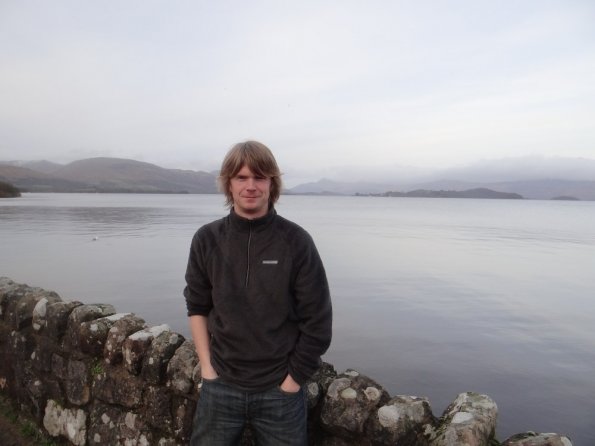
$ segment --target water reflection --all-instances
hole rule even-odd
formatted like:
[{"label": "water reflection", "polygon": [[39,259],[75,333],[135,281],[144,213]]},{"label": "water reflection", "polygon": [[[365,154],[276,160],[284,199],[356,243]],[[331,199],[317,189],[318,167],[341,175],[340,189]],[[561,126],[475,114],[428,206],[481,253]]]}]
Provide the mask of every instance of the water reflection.
[{"label": "water reflection", "polygon": [[[593,444],[595,401],[595,384],[591,378],[595,365],[595,283],[593,246],[595,242],[595,203],[575,203],[502,200],[394,199],[355,197],[294,197],[281,197],[278,213],[299,223],[312,234],[324,259],[334,300],[336,334],[327,358],[340,369],[353,367],[374,377],[392,393],[428,395],[437,415],[460,391],[473,390],[494,396],[500,408],[499,437],[528,429],[539,431],[552,430],[570,434],[576,446]],[[167,322],[174,330],[189,336],[181,291],[190,239],[199,226],[225,214],[221,196],[70,196],[31,194],[20,201],[0,202],[0,273],[22,282],[58,291],[62,297],[90,302],[113,303],[120,311],[134,311],[152,323]]]}]

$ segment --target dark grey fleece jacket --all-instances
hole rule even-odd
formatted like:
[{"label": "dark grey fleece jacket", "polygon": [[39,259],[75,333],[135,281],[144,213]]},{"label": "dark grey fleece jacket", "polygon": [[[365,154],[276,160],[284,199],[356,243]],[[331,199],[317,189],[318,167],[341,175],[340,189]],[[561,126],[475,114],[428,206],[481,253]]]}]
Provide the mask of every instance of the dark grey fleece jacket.
[{"label": "dark grey fleece jacket", "polygon": [[332,307],[324,267],[311,237],[304,229],[280,216],[271,208],[267,215],[259,219],[249,220],[240,217],[232,210],[228,216],[201,227],[193,237],[186,274],[186,287],[184,291],[189,316],[196,315],[208,316],[208,328],[211,335],[211,362],[222,380],[247,390],[264,390],[280,384],[288,373],[300,384],[305,383],[320,366],[320,357],[329,348],[332,332]]}]

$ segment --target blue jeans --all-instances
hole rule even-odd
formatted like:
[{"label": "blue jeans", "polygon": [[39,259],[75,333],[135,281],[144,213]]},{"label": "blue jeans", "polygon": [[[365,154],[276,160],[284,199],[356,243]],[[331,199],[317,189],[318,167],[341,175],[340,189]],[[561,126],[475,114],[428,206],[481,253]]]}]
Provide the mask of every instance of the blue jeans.
[{"label": "blue jeans", "polygon": [[246,424],[250,425],[258,446],[307,446],[307,410],[306,395],[303,387],[298,393],[287,393],[276,387],[262,392],[252,393],[238,389],[217,379],[204,381],[204,378],[193,422],[193,430],[190,442],[190,446],[234,446],[239,444]]}]

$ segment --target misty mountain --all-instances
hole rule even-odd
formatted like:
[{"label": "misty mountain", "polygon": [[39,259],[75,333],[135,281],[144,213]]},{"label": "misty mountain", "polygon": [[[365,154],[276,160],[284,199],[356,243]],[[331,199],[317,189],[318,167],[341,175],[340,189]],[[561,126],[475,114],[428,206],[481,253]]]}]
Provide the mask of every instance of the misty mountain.
[{"label": "misty mountain", "polygon": [[339,195],[353,195],[357,193],[373,194],[378,193],[382,193],[391,190],[397,189],[396,185],[390,185],[385,183],[363,182],[340,182],[327,179],[322,179],[318,181],[301,184],[292,188],[288,189],[288,192],[294,194],[322,194],[327,193]]},{"label": "misty mountain", "polygon": [[[29,168],[0,164],[0,179],[13,184],[23,191],[40,192],[113,192],[150,193],[216,193],[216,176],[211,173],[176,169],[167,169],[148,163],[132,160],[113,158],[91,158],[77,161],[58,167],[51,173],[46,173]],[[30,167],[39,166],[46,169],[48,165],[30,163]]]},{"label": "misty mountain", "polygon": [[[405,193],[417,190],[446,191],[463,191],[471,189],[484,188],[503,193],[515,193],[531,199],[549,199],[562,196],[573,197],[583,200],[595,200],[595,160],[576,158],[523,157],[479,162],[465,167],[438,170],[433,172],[412,170],[409,175],[402,175],[403,170],[396,169],[392,175],[387,174],[386,167],[379,169],[376,176],[362,170],[360,178],[371,177],[369,181],[337,181],[327,178],[289,188],[286,193],[301,194],[337,194],[341,195],[370,194],[380,194],[391,191]],[[43,161],[22,161],[0,162],[0,180],[13,184],[23,191],[62,192],[127,192],[150,193],[216,193],[216,172],[207,172],[162,168],[153,164],[133,160],[114,158],[90,158],[64,165]],[[341,178],[355,178],[355,172],[350,174],[340,173]]]},{"label": "misty mountain", "polygon": [[487,183],[511,182],[550,179],[581,181],[595,181],[595,160],[584,158],[547,157],[539,156],[528,156],[530,157],[507,158],[492,160],[484,160],[462,167],[443,169],[434,173],[435,178],[445,178],[468,182]]},{"label": "misty mountain", "polygon": [[44,160],[40,160],[38,161],[16,161],[0,162],[0,164],[12,165],[25,168],[30,169],[34,171],[48,174],[52,174],[64,165]]},{"label": "misty mountain", "polygon": [[454,180],[440,180],[424,183],[417,183],[401,186],[396,188],[392,185],[372,183],[353,183],[335,182],[328,180],[321,182],[303,184],[290,189],[289,193],[300,194],[326,194],[349,195],[360,194],[364,195],[373,194],[381,194],[391,191],[400,192],[406,197],[408,192],[421,190],[434,191],[447,191],[460,192],[475,189],[489,189],[496,192],[518,194],[529,199],[550,199],[562,196],[572,197],[582,200],[595,200],[595,181],[580,181],[544,179],[538,180],[499,182],[492,183],[480,182],[469,182]]},{"label": "misty mountain", "polygon": [[575,158],[522,157],[479,162],[468,166],[438,170],[430,175],[426,173],[416,181],[412,181],[410,175],[407,181],[395,176],[387,180],[385,175],[381,175],[384,180],[375,182],[341,182],[328,179],[302,184],[290,189],[290,193],[303,194],[330,193],[351,195],[356,194],[379,194],[390,191],[405,193],[416,190],[449,191],[463,191],[471,189],[484,188],[505,193],[516,193],[531,199],[549,199],[561,196],[574,197],[583,200],[595,200],[595,160]]},{"label": "misty mountain", "polygon": [[538,199],[550,199],[562,196],[573,197],[582,200],[595,200],[595,181],[578,181],[551,179],[546,179],[542,180],[519,181],[500,183],[488,183],[485,187],[491,188],[503,192],[513,192],[518,193],[527,198]]}]

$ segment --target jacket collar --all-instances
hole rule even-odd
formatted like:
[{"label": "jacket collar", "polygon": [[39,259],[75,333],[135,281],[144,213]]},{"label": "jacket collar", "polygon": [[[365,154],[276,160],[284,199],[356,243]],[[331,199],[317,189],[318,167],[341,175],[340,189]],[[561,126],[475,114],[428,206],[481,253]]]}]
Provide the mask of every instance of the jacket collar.
[{"label": "jacket collar", "polygon": [[273,220],[277,214],[273,206],[270,206],[267,214],[262,217],[255,219],[250,220],[240,216],[236,213],[233,207],[230,209],[229,219],[232,225],[239,230],[243,231],[256,230],[261,230],[268,226]]}]

